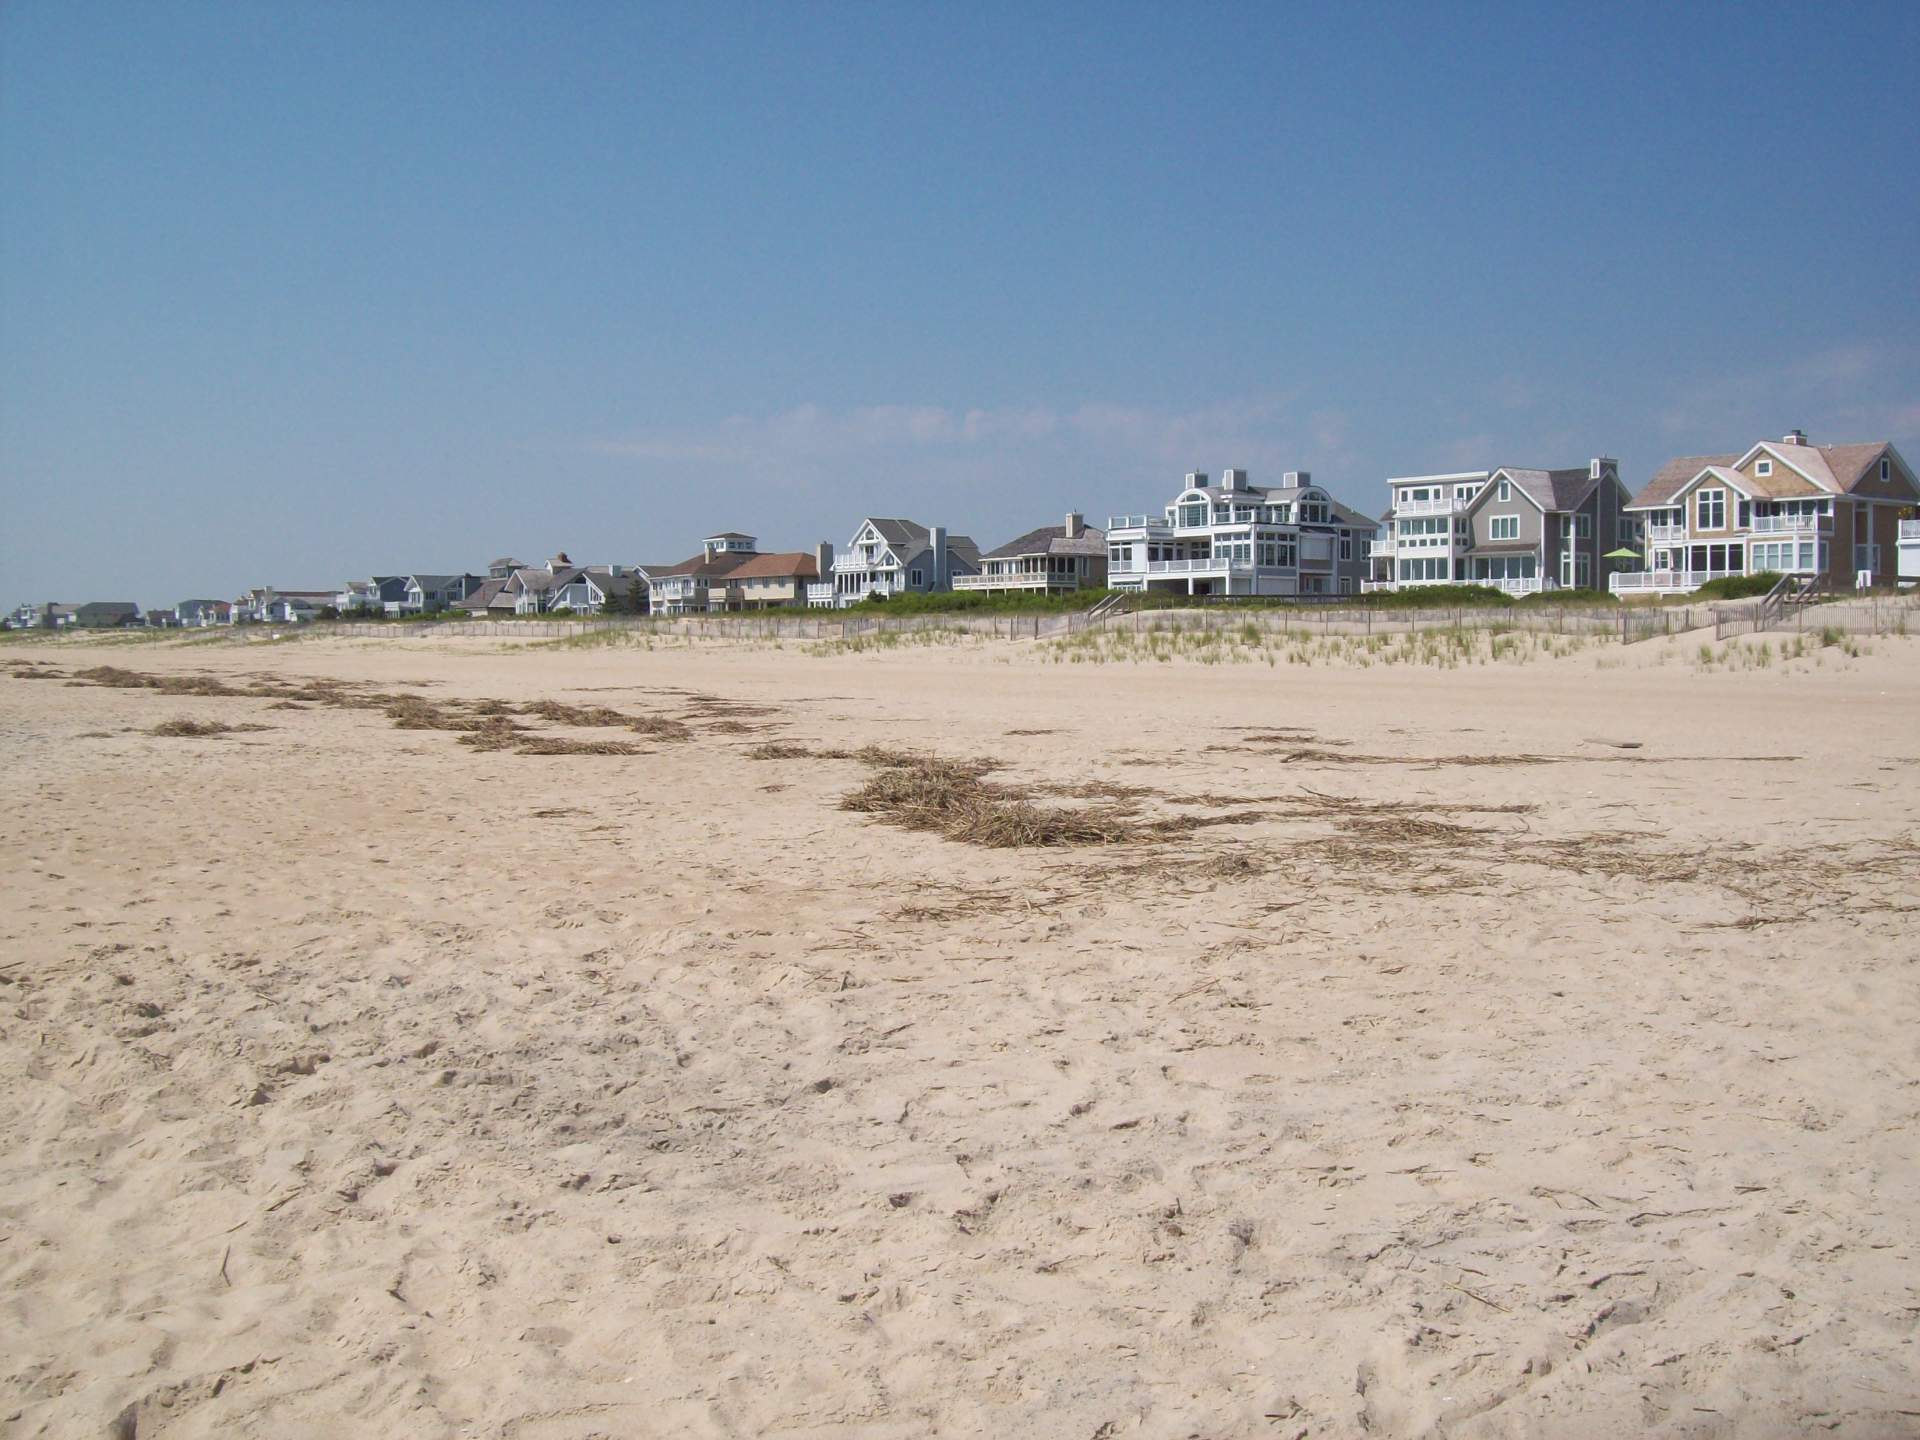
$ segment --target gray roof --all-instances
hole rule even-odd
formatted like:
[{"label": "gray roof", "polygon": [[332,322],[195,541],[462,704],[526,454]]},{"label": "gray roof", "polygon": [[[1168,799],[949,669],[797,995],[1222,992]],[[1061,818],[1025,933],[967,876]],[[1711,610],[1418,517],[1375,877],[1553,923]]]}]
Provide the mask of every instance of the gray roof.
[{"label": "gray roof", "polygon": [[476,589],[463,599],[455,602],[455,608],[474,610],[484,609],[505,589],[506,581],[502,579],[488,579],[480,584]]},{"label": "gray roof", "polygon": [[886,517],[869,517],[864,523],[869,524],[888,542],[897,544],[914,543],[924,544],[928,541],[930,532],[927,528],[909,520]]},{"label": "gray roof", "polygon": [[1037,528],[989,552],[984,558],[1008,558],[1037,555],[1105,556],[1105,535],[1102,529],[1083,526],[1078,537],[1067,539],[1064,524]]},{"label": "gray roof", "polygon": [[[1545,511],[1559,512],[1577,509],[1591,493],[1595,483],[1590,467],[1582,467],[1551,470],[1499,467],[1493,474],[1506,476]],[[1494,488],[1490,483],[1481,495],[1492,492]]]}]

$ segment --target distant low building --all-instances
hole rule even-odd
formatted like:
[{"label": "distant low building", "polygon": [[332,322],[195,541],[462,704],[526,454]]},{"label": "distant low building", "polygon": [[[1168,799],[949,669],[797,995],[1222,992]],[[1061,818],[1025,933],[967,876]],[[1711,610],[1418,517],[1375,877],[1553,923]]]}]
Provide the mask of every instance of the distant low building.
[{"label": "distant low building", "polygon": [[1109,559],[1105,531],[1086,526],[1080,513],[1068,513],[1064,525],[1039,527],[983,555],[979,574],[956,576],[951,587],[957,592],[1065,594],[1080,589],[1097,589],[1106,586]]},{"label": "distant low building", "polygon": [[178,624],[185,628],[203,628],[232,623],[232,603],[224,600],[204,599],[189,599],[178,602],[175,611]]},{"label": "distant low building", "polygon": [[82,629],[110,629],[131,627],[141,623],[141,614],[136,602],[87,602],[75,607],[73,623]]}]

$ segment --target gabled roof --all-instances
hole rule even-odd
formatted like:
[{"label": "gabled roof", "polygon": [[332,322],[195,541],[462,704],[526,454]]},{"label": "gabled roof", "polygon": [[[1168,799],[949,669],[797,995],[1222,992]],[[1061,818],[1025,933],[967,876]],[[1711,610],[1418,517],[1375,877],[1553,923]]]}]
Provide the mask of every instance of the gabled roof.
[{"label": "gabled roof", "polygon": [[1893,448],[1889,441],[1818,447],[1825,457],[1836,482],[1844,490],[1850,491],[1863,480],[1877,475],[1878,463],[1883,456],[1889,455]]},{"label": "gabled roof", "polygon": [[1378,528],[1378,523],[1373,518],[1336,500],[1329,500],[1330,509],[1335,523],[1351,527],[1368,528]]},{"label": "gabled roof", "polygon": [[755,556],[738,552],[724,552],[710,557],[704,552],[683,562],[667,565],[644,567],[650,577],[666,578],[679,577],[708,578],[728,575]]},{"label": "gabled roof", "polygon": [[926,544],[930,537],[929,529],[909,520],[890,517],[869,517],[862,522],[861,530],[870,525],[888,542],[898,544]]},{"label": "gabled roof", "polygon": [[1083,526],[1076,537],[1068,539],[1064,524],[1037,528],[987,553],[984,559],[1009,558],[1039,555],[1100,556],[1105,555],[1105,533],[1101,529]]},{"label": "gabled roof", "polygon": [[505,590],[507,581],[503,579],[488,579],[480,584],[476,589],[463,599],[454,602],[454,608],[477,610],[488,608],[492,601]]},{"label": "gabled roof", "polygon": [[1475,501],[1489,494],[1497,494],[1497,479],[1505,476],[1544,512],[1562,512],[1577,509],[1591,493],[1596,483],[1589,466],[1550,470],[1504,467],[1498,468]]},{"label": "gabled roof", "polygon": [[424,590],[433,589],[443,589],[454,582],[465,580],[464,574],[424,574],[416,573],[405,577],[411,582]]},{"label": "gabled roof", "polygon": [[1742,457],[1737,453],[1685,456],[1668,461],[1632,499],[1629,508],[1658,508],[1667,506],[1703,470],[1710,466],[1732,466]]},{"label": "gabled roof", "polygon": [[139,608],[135,602],[85,602],[76,606],[74,610],[76,617],[83,620],[98,619],[116,619],[129,618],[139,613]]},{"label": "gabled roof", "polygon": [[[1758,498],[1789,498],[1807,495],[1846,493],[1877,472],[1877,463],[1891,448],[1889,442],[1852,443],[1822,446],[1762,441],[1742,453],[1678,457],[1666,463],[1631,501],[1630,509],[1666,507],[1709,466],[1739,467],[1763,454],[1777,462],[1770,477],[1741,478],[1744,486]],[[1801,488],[1792,478],[1797,475],[1811,488]]]},{"label": "gabled roof", "polygon": [[753,555],[745,558],[744,562],[730,571],[727,578],[731,580],[740,579],[772,578],[817,579],[819,574],[816,556],[805,552],[782,552]]}]

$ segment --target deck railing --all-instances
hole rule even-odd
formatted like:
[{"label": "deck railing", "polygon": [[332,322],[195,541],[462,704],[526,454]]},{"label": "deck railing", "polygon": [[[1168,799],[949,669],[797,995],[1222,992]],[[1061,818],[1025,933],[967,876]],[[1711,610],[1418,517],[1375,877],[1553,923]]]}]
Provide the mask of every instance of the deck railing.
[{"label": "deck railing", "polygon": [[1692,570],[1676,569],[1611,574],[1608,583],[1609,592],[1616,594],[1676,593],[1694,590],[1711,580],[1740,575],[1746,572],[1740,570],[1718,569]]},{"label": "deck railing", "polygon": [[1832,517],[1823,515],[1774,515],[1752,517],[1749,532],[1756,535],[1775,534],[1825,533],[1832,530]]}]

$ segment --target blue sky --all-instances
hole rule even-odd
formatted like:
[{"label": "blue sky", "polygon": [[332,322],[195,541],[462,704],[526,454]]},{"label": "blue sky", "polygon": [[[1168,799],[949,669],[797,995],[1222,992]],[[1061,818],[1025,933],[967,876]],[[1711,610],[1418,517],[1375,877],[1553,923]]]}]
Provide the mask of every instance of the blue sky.
[{"label": "blue sky", "polygon": [[1800,425],[1818,442],[1890,438],[1920,461],[1920,6],[1047,6],[81,3],[10,0],[0,12],[0,566],[22,599],[130,598],[153,604],[267,583],[304,589],[375,572],[472,568],[501,553],[629,562],[681,558],[713,529],[747,529],[773,549],[844,540],[864,513],[901,513],[994,544],[1076,506],[1092,516],[1163,505],[1186,468],[1308,469],[1339,496],[1377,512],[1390,473],[1617,456],[1632,486],[1670,455],[1732,448]]}]

